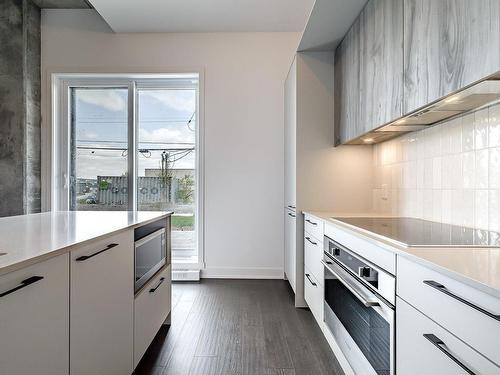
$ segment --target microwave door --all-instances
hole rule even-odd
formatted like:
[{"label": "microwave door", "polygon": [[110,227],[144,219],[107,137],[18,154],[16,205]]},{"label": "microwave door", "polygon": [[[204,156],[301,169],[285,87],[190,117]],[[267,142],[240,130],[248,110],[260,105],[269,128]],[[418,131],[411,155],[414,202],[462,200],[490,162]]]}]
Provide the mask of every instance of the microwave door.
[{"label": "microwave door", "polygon": [[166,262],[165,255],[166,257],[165,232],[163,228],[135,242],[135,277],[136,291],[150,279]]}]

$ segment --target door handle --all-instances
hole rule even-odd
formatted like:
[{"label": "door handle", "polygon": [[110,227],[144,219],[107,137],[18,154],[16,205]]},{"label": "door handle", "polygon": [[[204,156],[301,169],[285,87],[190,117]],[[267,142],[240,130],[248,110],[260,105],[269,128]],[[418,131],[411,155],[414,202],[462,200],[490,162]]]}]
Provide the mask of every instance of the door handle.
[{"label": "door handle", "polygon": [[466,372],[471,375],[476,375],[476,373],[471,370],[462,362],[450,352],[445,348],[445,343],[436,336],[433,334],[423,334],[423,337],[427,339],[429,341],[437,348]]},{"label": "door handle", "polygon": [[380,306],[380,301],[375,294],[374,294],[366,288],[362,286],[360,282],[355,279],[349,273],[338,266],[334,263],[330,265],[323,260],[321,262],[325,268],[325,271],[329,272],[338,279],[338,281],[344,285],[365,307]]},{"label": "door handle", "polygon": [[100,254],[106,251],[119,245],[120,244],[115,243],[111,243],[113,244],[110,244],[104,249],[90,255],[81,256],[75,259],[78,261],[78,262],[87,260]]},{"label": "door handle", "polygon": [[311,284],[316,287],[317,285],[315,282],[314,283],[310,277],[310,274],[305,274],[305,275]]},{"label": "door handle", "polygon": [[310,223],[312,225],[317,226],[318,224],[317,223],[310,221],[312,220],[306,219],[306,222]]},{"label": "door handle", "polygon": [[437,290],[442,293],[443,293],[460,302],[480,312],[500,322],[500,315],[496,315],[473,303],[455,294],[450,291],[443,285],[435,281],[431,280],[424,280],[423,283]]},{"label": "door handle", "polygon": [[161,277],[159,282],[157,286],[153,288],[152,287],[149,291],[149,293],[154,293],[160,286],[164,281],[166,279],[163,277]]},{"label": "door handle", "polygon": [[32,276],[27,279],[23,280],[19,285],[7,291],[0,293],[0,298],[8,295],[26,287],[43,279],[45,278],[41,276]]},{"label": "door handle", "polygon": [[305,239],[309,241],[311,244],[316,245],[317,245],[317,243],[312,241],[310,238],[311,237],[305,237]]}]

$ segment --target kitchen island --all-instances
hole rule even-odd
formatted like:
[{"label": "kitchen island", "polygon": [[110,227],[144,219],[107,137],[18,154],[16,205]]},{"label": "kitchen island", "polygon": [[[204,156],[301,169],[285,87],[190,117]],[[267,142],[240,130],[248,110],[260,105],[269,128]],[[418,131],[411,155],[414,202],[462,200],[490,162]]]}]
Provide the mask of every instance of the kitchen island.
[{"label": "kitchen island", "polygon": [[[170,223],[171,212],[81,212],[52,212],[4,218],[0,219],[0,254],[0,287],[0,374],[131,374],[160,327],[168,318],[171,307]],[[163,244],[166,263],[140,288],[136,288],[135,245],[139,233],[144,236],[149,235],[143,229],[149,227],[157,229],[161,227],[166,239]]]}]

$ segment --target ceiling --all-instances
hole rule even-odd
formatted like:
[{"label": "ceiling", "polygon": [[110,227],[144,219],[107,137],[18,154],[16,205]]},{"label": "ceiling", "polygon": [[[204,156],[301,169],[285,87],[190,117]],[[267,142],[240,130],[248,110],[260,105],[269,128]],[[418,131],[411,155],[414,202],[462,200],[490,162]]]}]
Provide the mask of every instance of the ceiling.
[{"label": "ceiling", "polygon": [[[88,0],[115,32],[272,32],[303,31],[315,0]],[[352,1],[340,0],[341,3]]]},{"label": "ceiling", "polygon": [[32,0],[38,7],[45,9],[87,9],[91,7],[87,0]]}]

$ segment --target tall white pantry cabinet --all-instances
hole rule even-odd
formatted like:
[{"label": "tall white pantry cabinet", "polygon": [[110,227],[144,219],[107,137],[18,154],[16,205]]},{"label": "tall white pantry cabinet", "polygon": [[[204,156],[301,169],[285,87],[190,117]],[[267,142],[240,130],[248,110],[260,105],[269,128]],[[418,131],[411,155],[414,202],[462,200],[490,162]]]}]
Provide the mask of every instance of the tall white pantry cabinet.
[{"label": "tall white pantry cabinet", "polygon": [[289,282],[295,294],[295,307],[307,307],[304,297],[304,224],[303,211],[334,211],[348,213],[367,212],[371,207],[371,182],[372,150],[370,146],[334,146],[334,51],[324,52],[298,52],[295,56],[284,84],[284,119],[285,123],[284,138],[284,153],[285,157],[284,172],[284,265],[285,277]]}]

